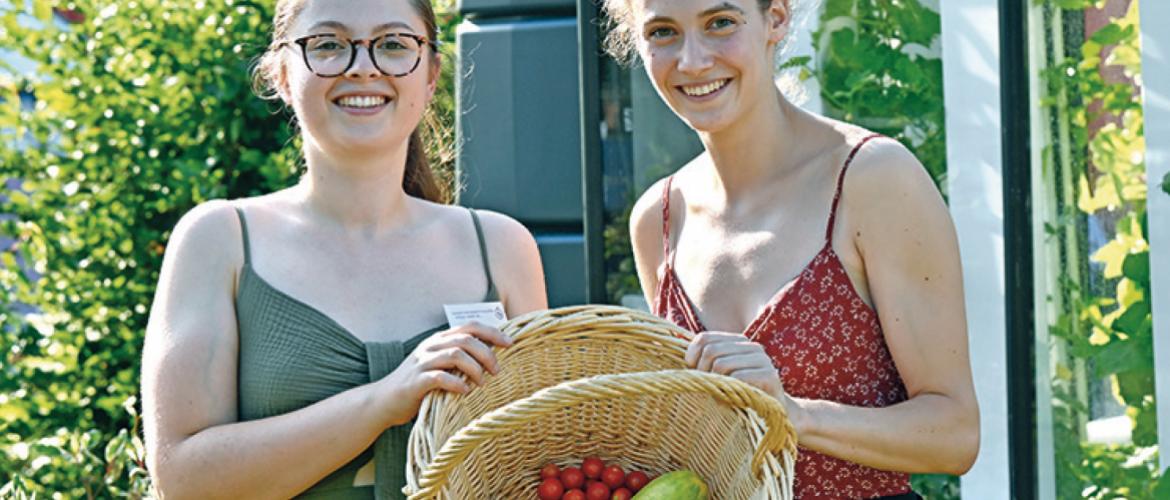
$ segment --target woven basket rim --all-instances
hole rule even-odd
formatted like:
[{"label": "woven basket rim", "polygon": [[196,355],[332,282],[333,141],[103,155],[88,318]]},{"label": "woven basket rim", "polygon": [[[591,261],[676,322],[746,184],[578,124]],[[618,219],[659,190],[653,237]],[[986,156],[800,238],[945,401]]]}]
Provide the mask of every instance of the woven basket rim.
[{"label": "woven basket rim", "polygon": [[[571,404],[570,399],[593,400],[636,395],[658,395],[702,393],[731,408],[751,411],[739,417],[759,421],[750,442],[754,443],[751,472],[757,477],[787,478],[788,483],[782,486],[782,498],[791,498],[792,469],[797,451],[795,432],[780,402],[759,389],[732,377],[689,369],[668,369],[587,376],[554,384],[479,415],[440,443],[434,443],[428,426],[434,412],[448,410],[448,405],[458,405],[462,396],[435,391],[425,397],[411,437],[407,471],[408,485],[403,491],[411,498],[433,498],[443,491],[449,476],[474,450],[475,446],[505,434],[528,420],[539,418]],[[610,326],[628,324],[636,326],[629,334],[605,333],[624,341],[655,343],[683,356],[694,334],[656,316],[623,307],[604,305],[584,305],[532,312],[506,322],[499,329],[514,339],[513,350],[518,346],[562,341],[567,337],[590,337],[589,326],[600,324]]]}]

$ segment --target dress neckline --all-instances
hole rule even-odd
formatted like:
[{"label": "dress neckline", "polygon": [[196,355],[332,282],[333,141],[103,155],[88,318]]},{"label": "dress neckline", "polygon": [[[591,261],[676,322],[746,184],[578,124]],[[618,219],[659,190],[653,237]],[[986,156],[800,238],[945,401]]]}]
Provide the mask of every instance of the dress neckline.
[{"label": "dress neckline", "polygon": [[[342,335],[347,339],[360,345],[390,343],[400,343],[404,345],[410,345],[436,332],[448,328],[446,323],[430,328],[403,340],[375,341],[363,340],[346,327],[329,315],[312,305],[287,293],[271,284],[261,275],[253,269],[250,263],[245,263],[242,269],[244,279],[241,282],[241,289],[246,281],[253,279],[263,288],[307,311],[312,315],[322,320],[335,331]],[[487,295],[484,300],[490,299],[490,289]]]}]

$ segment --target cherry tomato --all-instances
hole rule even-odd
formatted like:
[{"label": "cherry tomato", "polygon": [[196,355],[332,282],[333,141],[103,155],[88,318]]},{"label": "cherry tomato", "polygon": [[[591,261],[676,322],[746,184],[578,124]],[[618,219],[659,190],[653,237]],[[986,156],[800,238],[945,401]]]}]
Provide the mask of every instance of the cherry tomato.
[{"label": "cherry tomato", "polygon": [[573,467],[567,467],[561,471],[560,479],[566,489],[579,489],[583,487],[586,478],[580,469]]},{"label": "cherry tomato", "polygon": [[560,472],[560,468],[554,463],[550,463],[543,467],[540,474],[542,479],[559,478]]},{"label": "cherry tomato", "polygon": [[633,493],[628,488],[622,487],[614,491],[612,495],[611,500],[631,500]]},{"label": "cherry tomato", "polygon": [[592,456],[584,459],[583,463],[581,468],[587,478],[596,479],[600,478],[604,468],[603,462],[597,456]]},{"label": "cherry tomato", "polygon": [[649,483],[649,478],[646,473],[639,471],[635,471],[626,476],[625,481],[625,486],[629,488],[631,492],[635,493],[641,490],[645,485]]},{"label": "cherry tomato", "polygon": [[601,478],[604,483],[612,489],[617,488],[622,486],[625,480],[625,473],[619,466],[611,464],[603,470]]},{"label": "cherry tomato", "polygon": [[541,484],[538,489],[538,495],[541,500],[560,500],[564,490],[562,483],[557,478],[546,478]]},{"label": "cherry tomato", "polygon": [[579,489],[571,489],[566,492],[562,498],[562,500],[587,500],[585,493]]},{"label": "cherry tomato", "polygon": [[587,500],[609,500],[611,495],[610,488],[603,483],[597,482],[587,488],[586,495]]}]

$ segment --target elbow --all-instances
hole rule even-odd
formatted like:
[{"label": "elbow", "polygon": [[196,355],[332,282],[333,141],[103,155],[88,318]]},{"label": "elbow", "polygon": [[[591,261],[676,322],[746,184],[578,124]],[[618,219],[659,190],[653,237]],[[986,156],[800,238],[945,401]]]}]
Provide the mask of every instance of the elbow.
[{"label": "elbow", "polygon": [[163,498],[169,500],[187,498],[191,496],[182,491],[182,484],[177,472],[179,467],[160,453],[156,452],[147,454],[147,466],[152,484],[153,493],[159,498]]},{"label": "elbow", "polygon": [[957,440],[957,447],[954,453],[954,456],[945,473],[956,476],[961,476],[967,473],[973,466],[977,458],[980,445],[979,438],[979,432],[977,428],[970,432],[964,432]]},{"label": "elbow", "polygon": [[172,447],[170,451],[155,450],[147,453],[147,466],[152,484],[152,492],[157,498],[169,500],[179,500],[199,498],[207,498],[207,490],[205,485],[202,492],[192,488],[191,482],[186,480],[190,474],[190,470],[184,471],[185,467],[174,457],[175,451]]},{"label": "elbow", "polygon": [[973,403],[962,406],[961,415],[956,419],[957,423],[954,428],[954,438],[952,442],[952,453],[946,467],[945,473],[957,476],[964,475],[972,468],[976,461],[979,453],[981,437],[979,413],[977,405]]}]

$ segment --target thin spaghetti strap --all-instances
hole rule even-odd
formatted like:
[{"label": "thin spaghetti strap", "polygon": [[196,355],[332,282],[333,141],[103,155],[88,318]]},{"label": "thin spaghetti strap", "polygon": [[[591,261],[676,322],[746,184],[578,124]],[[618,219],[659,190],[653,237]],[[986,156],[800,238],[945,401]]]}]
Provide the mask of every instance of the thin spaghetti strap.
[{"label": "thin spaghetti strap", "polygon": [[235,210],[237,213],[241,227],[243,245],[244,255],[244,265],[250,265],[250,248],[248,232],[246,220],[242,208],[235,206]]},{"label": "thin spaghetti strap", "polygon": [[842,192],[844,179],[847,171],[852,162],[863,146],[871,140],[883,137],[881,134],[872,134],[861,140],[852,150],[846,160],[842,168],[837,181],[835,193],[832,203],[825,236],[826,244],[830,244],[834,228],[837,210]]},{"label": "thin spaghetti strap", "polygon": [[488,283],[488,291],[486,296],[493,297],[497,293],[490,269],[490,261],[488,257],[488,252],[484,234],[480,220],[477,213],[474,209],[467,208],[471,216],[476,233],[480,249],[482,264],[484,268],[486,279]]},{"label": "thin spaghetti strap", "polygon": [[662,215],[663,227],[663,262],[670,262],[669,256],[671,255],[670,236],[670,197],[673,175],[666,177],[663,192],[663,211]]}]

